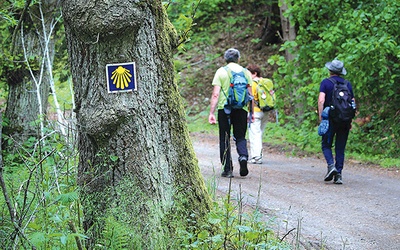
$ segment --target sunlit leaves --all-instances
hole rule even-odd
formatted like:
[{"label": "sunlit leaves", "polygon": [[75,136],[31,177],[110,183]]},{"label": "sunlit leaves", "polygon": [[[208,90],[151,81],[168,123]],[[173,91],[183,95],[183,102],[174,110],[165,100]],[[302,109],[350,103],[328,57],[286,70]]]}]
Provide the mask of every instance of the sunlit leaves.
[{"label": "sunlit leaves", "polygon": [[[399,79],[400,65],[400,39],[398,35],[400,28],[400,2],[387,0],[381,1],[368,0],[361,3],[355,3],[351,1],[327,0],[318,1],[312,0],[294,0],[288,11],[292,17],[297,29],[296,48],[296,59],[289,63],[281,64],[275,76],[278,82],[285,89],[280,89],[281,98],[285,99],[283,105],[300,121],[308,120],[307,111],[315,109],[319,82],[329,74],[323,65],[335,58],[344,61],[348,74],[346,78],[351,81],[359,104],[359,117],[372,115],[377,118],[372,121],[378,129],[367,136],[362,136],[361,140],[371,140],[379,142],[380,137],[388,137],[383,135],[386,130],[378,121],[385,119],[386,128],[393,127],[391,133],[396,134],[398,139],[400,131],[393,118],[399,115],[400,91]],[[392,144],[385,144],[384,148],[399,148],[399,140],[388,140]],[[283,45],[281,49],[293,48],[288,42]],[[371,129],[367,129],[362,132],[371,133]],[[277,64],[275,60],[269,62]]]}]

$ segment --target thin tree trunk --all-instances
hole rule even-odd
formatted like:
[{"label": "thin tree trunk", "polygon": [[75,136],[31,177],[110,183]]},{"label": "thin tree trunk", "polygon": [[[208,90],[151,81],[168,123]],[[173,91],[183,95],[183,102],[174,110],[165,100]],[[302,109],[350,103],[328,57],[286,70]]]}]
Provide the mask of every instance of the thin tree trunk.
[{"label": "thin tree trunk", "polygon": [[[282,30],[282,37],[284,42],[289,41],[294,41],[296,38],[296,32],[295,27],[291,24],[290,19],[289,17],[284,16],[285,11],[288,9],[287,3],[290,3],[290,0],[283,0],[280,9],[281,22]],[[295,55],[294,55],[287,50],[285,50],[285,57],[287,61],[290,61],[294,59]]]},{"label": "thin tree trunk", "polygon": [[[136,236],[130,242],[135,242],[137,249],[168,249],[168,239],[172,238],[167,228],[172,229],[175,223],[186,223],[189,215],[193,213],[201,217],[208,210],[210,203],[189,136],[186,124],[183,105],[174,80],[174,72],[172,58],[172,47],[176,44],[177,38],[175,31],[166,16],[161,1],[121,1],[113,0],[106,2],[79,0],[70,1],[64,0],[63,11],[74,85],[79,139],[79,151],[80,155],[78,179],[85,216],[85,227],[92,240],[91,245],[97,240],[102,229],[104,216],[110,216],[119,222],[131,227]],[[131,92],[107,93],[106,64],[126,62],[136,62],[137,91]]]},{"label": "thin tree trunk", "polygon": [[[50,27],[53,14],[57,6],[57,0],[48,0],[32,6],[29,6],[30,1],[28,1],[14,33],[11,46],[11,51],[15,58],[20,58],[20,60],[14,60],[14,66],[7,72],[8,94],[7,104],[5,116],[8,120],[7,126],[4,127],[4,132],[12,137],[18,142],[22,142],[31,136],[39,137],[43,136],[44,124],[44,117],[46,113],[48,104],[48,97],[50,90],[49,79],[50,79],[48,63],[52,63],[52,59],[54,55],[54,42],[46,39],[49,37],[47,32],[55,27]],[[40,14],[42,5],[45,12]],[[47,61],[44,60],[47,55]]]}]

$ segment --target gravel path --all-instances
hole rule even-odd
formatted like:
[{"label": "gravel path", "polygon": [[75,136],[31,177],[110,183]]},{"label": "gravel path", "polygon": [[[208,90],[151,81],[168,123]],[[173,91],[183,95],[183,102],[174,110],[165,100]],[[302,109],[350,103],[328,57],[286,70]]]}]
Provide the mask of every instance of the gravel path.
[{"label": "gravel path", "polygon": [[[249,165],[249,175],[245,177],[239,177],[236,150],[233,143],[234,176],[232,186],[233,196],[241,190],[246,206],[255,207],[257,202],[260,210],[265,212],[269,218],[276,217],[276,230],[280,238],[292,230],[285,239],[294,244],[298,242],[295,237],[300,237],[301,249],[315,249],[400,250],[400,176],[399,169],[381,169],[347,161],[343,173],[343,185],[337,185],[330,182],[324,182],[323,177],[326,172],[326,167],[324,160],[315,158],[302,158],[290,157],[264,146],[264,164]],[[206,182],[212,178],[217,178],[217,191],[227,193],[230,179],[220,177],[221,168],[219,162],[218,137],[213,135],[194,133],[192,137],[194,148],[199,161],[200,168]]]}]

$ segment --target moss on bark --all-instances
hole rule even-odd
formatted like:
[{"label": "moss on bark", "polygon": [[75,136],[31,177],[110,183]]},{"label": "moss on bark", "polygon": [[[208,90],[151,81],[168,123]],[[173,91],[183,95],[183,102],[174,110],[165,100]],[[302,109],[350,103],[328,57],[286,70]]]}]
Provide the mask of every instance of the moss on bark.
[{"label": "moss on bark", "polygon": [[[197,162],[186,124],[183,105],[174,78],[172,56],[177,37],[176,33],[168,19],[160,1],[139,2],[131,1],[129,13],[133,13],[136,17],[128,16],[128,23],[137,25],[113,38],[108,32],[113,29],[107,26],[105,33],[101,31],[102,25],[96,26],[100,35],[95,43],[88,40],[95,34],[87,27],[80,28],[92,13],[99,13],[92,1],[81,0],[72,2],[64,1],[65,22],[69,51],[72,65],[79,132],[79,147],[80,157],[78,178],[85,214],[85,227],[92,240],[89,245],[93,245],[101,236],[105,219],[110,217],[132,229],[137,246],[143,249],[160,249],[175,233],[174,229],[188,222],[187,217],[194,213],[200,221],[207,212],[211,202],[206,190]],[[138,89],[135,93],[107,94],[104,73],[106,63],[128,62],[136,62]],[[118,1],[111,1],[113,7],[109,9],[111,17],[114,12],[123,13],[115,9]],[[92,14],[90,24],[96,24]],[[117,21],[122,21],[123,15],[118,15]],[[88,13],[81,16],[75,13]],[[117,31],[122,27],[118,23]],[[126,6],[128,1],[119,6]]]}]

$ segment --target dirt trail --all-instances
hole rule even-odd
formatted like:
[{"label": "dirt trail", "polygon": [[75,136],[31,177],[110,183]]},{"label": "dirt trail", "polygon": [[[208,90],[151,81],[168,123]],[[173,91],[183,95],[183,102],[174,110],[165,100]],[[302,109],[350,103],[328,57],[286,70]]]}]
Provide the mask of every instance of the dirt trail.
[{"label": "dirt trail", "polygon": [[[399,170],[386,170],[363,166],[359,164],[346,162],[343,172],[343,185],[324,182],[323,178],[327,167],[322,159],[289,157],[283,154],[271,151],[264,146],[264,162],[260,165],[249,165],[249,175],[243,178],[239,176],[236,150],[232,145],[232,152],[234,163],[234,176],[232,182],[233,198],[241,190],[246,205],[256,207],[258,194],[260,194],[259,208],[271,217],[276,217],[276,229],[280,237],[286,234],[291,229],[296,228],[285,238],[296,243],[296,234],[300,235],[302,249],[317,249],[396,250],[400,250],[400,175]],[[192,135],[194,148],[199,161],[200,168],[206,182],[215,176],[217,180],[217,190],[226,194],[230,179],[220,177],[220,168],[218,151],[218,137],[210,135],[197,133]]]}]

